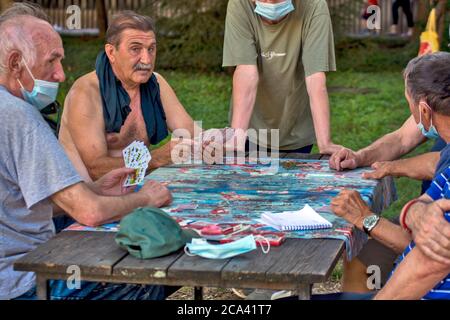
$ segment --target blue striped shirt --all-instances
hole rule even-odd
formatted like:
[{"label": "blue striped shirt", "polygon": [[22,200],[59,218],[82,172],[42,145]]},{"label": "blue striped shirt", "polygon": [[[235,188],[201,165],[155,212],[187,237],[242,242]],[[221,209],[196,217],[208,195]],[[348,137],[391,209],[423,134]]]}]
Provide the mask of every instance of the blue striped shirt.
[{"label": "blue striped shirt", "polygon": [[[450,199],[450,165],[445,170],[437,175],[429,188],[426,193],[435,201],[443,198]],[[428,300],[428,299],[432,300],[443,299],[450,300],[450,274],[449,274],[429,292],[422,298]],[[400,263],[406,256],[415,246],[414,242],[411,242],[402,254],[399,259],[398,263]],[[450,212],[446,212],[444,215],[446,219],[450,224]]]}]

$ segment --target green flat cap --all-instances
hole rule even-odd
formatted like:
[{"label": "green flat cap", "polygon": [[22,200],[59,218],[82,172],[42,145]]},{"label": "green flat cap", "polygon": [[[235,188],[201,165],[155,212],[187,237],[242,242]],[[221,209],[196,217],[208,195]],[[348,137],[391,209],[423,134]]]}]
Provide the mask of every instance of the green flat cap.
[{"label": "green flat cap", "polygon": [[125,249],[133,256],[142,259],[146,259],[164,256],[174,252],[185,246],[186,243],[191,241],[192,237],[199,237],[193,230],[183,230],[175,220],[169,215],[160,209],[149,207],[135,209],[132,213],[123,218],[120,223],[120,229],[115,238],[116,243],[121,247]]}]

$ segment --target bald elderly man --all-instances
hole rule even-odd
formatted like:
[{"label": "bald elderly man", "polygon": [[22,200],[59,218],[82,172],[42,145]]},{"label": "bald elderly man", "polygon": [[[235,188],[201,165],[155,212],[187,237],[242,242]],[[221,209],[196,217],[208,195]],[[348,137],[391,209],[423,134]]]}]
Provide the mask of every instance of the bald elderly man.
[{"label": "bald elderly man", "polygon": [[[45,15],[37,9],[30,11],[22,4],[17,4],[0,16],[0,105],[2,124],[0,131],[0,160],[0,226],[1,244],[0,267],[0,299],[36,299],[35,273],[14,271],[13,265],[17,260],[54,236],[55,232],[51,217],[58,211],[64,211],[81,223],[92,226],[118,220],[137,207],[153,206],[159,207],[171,202],[170,192],[158,182],[147,182],[138,193],[122,189],[123,178],[131,171],[124,168],[113,171],[95,182],[84,182],[73,166],[40,113],[42,109],[55,100],[59,83],[66,79],[61,62],[64,52],[61,39],[48,22],[35,17]],[[81,289],[69,289],[64,281],[51,281],[50,286],[51,299],[162,299],[168,294],[166,287],[158,286],[114,285],[86,282],[81,282]]]}]

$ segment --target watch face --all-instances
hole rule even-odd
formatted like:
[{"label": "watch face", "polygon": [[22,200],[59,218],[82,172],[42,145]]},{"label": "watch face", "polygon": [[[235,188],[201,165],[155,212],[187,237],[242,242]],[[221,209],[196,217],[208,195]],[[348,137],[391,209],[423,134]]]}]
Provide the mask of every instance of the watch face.
[{"label": "watch face", "polygon": [[379,219],[379,217],[375,215],[371,215],[371,216],[365,218],[363,222],[364,227],[365,227],[370,230],[371,229],[372,229],[375,224],[376,224]]}]

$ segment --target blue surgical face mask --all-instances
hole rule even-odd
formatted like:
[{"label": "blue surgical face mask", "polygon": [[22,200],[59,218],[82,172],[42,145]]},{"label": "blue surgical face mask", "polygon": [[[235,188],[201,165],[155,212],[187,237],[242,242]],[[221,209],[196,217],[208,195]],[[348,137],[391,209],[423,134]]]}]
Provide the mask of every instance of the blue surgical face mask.
[{"label": "blue surgical face mask", "polygon": [[280,3],[265,3],[260,1],[256,1],[256,7],[254,12],[270,20],[275,21],[279,20],[291,12],[295,9],[292,3],[292,0],[287,0]]},{"label": "blue surgical face mask", "polygon": [[59,83],[55,82],[52,82],[36,79],[34,77],[24,60],[24,64],[30,75],[34,81],[33,89],[31,92],[27,91],[19,80],[18,81],[21,87],[21,92],[25,100],[26,101],[36,107],[40,111],[56,100],[57,95],[58,91]]},{"label": "blue surgical face mask", "polygon": [[[255,239],[253,235],[250,235],[235,241],[229,243],[221,244],[212,244],[208,243],[206,239],[198,238],[193,238],[191,242],[186,244],[185,249],[186,255],[193,256],[197,255],[205,258],[214,259],[225,259],[229,258],[245,253],[252,251],[256,249],[256,243]],[[268,247],[264,252],[267,253],[270,248]],[[266,241],[269,246],[270,246],[267,240]]]},{"label": "blue surgical face mask", "polygon": [[421,112],[419,108],[419,113],[420,121],[418,125],[417,123],[417,126],[421,132],[426,138],[431,139],[436,139],[440,137],[434,125],[431,118],[431,124],[429,130],[427,131],[422,123]]}]

